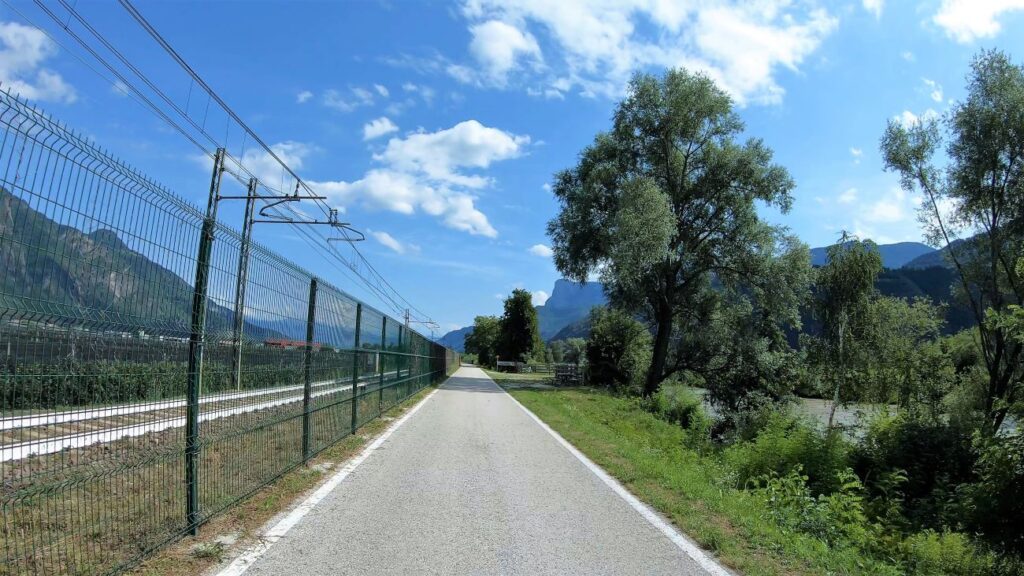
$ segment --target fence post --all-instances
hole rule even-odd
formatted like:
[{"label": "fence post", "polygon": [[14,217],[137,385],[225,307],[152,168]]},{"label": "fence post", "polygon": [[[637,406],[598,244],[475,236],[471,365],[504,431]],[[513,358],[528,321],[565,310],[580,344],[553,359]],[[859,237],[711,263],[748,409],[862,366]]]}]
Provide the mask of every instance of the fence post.
[{"label": "fence post", "polygon": [[185,472],[186,490],[186,517],[189,531],[193,536],[198,533],[199,512],[198,477],[199,431],[199,401],[201,392],[208,281],[217,211],[219,189],[223,168],[224,148],[218,148],[216,152],[206,215],[202,227],[198,251],[191,316],[191,331],[189,343],[189,350],[186,410]]},{"label": "fence post", "polygon": [[399,324],[398,331],[398,355],[396,359],[396,380],[401,380],[401,369],[404,358],[403,341],[404,329],[403,325]]},{"label": "fence post", "polygon": [[234,347],[232,376],[236,390],[241,390],[241,368],[242,336],[244,328],[244,310],[246,293],[249,255],[252,230],[252,223],[258,180],[254,177],[249,180],[244,216],[238,268],[234,315],[233,343]]},{"label": "fence post", "polygon": [[310,456],[311,402],[312,374],[312,358],[314,334],[316,302],[318,286],[317,277],[312,277],[310,283],[307,321],[306,342],[304,360],[304,381],[303,404],[302,437],[302,447],[303,461],[307,462]]},{"label": "fence post", "polygon": [[354,434],[357,428],[358,408],[358,398],[359,364],[359,354],[361,330],[361,326],[362,304],[357,302],[356,313],[355,336],[353,358],[352,383],[351,388],[352,388],[351,399],[352,404],[351,411],[351,432]]},{"label": "fence post", "polygon": [[382,315],[381,343],[380,344],[380,372],[378,390],[379,394],[378,407],[378,412],[383,413],[383,392],[385,377],[385,366],[384,361],[385,357],[386,338],[387,316]]}]

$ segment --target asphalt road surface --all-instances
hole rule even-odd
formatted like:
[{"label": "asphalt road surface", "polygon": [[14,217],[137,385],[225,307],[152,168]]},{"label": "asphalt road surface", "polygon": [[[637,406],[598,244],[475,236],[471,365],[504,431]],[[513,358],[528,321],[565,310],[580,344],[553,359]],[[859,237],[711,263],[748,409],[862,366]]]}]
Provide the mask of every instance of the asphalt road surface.
[{"label": "asphalt road surface", "polygon": [[639,574],[711,575],[628,503],[526,413],[479,369],[463,367],[416,413],[248,569],[246,575],[431,574]]}]

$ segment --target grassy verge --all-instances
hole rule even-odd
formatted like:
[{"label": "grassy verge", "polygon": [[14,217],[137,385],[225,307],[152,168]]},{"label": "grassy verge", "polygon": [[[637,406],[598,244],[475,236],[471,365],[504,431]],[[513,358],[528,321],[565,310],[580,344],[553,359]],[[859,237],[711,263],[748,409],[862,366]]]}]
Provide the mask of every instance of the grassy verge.
[{"label": "grassy verge", "polygon": [[773,522],[763,501],[734,486],[735,481],[729,468],[714,456],[704,456],[685,447],[683,429],[662,420],[643,410],[632,401],[599,391],[584,389],[545,390],[513,388],[510,393],[565,438],[620,481],[639,498],[664,514],[684,532],[718,556],[723,563],[747,575],[898,574],[896,567],[865,556],[857,549],[830,546],[815,538],[783,529]]},{"label": "grassy verge", "polygon": [[346,437],[311,460],[308,466],[298,468],[258,491],[247,499],[203,525],[198,536],[186,538],[157,552],[129,573],[148,576],[183,576],[203,573],[234,553],[253,543],[261,528],[276,515],[312,491],[339,466],[359,452],[395,420],[431,392],[435,388],[427,387],[363,426],[356,435]]},{"label": "grassy verge", "polygon": [[489,370],[485,369],[485,373],[493,380],[500,385],[508,388],[531,387],[546,387],[552,384],[554,375],[550,373],[512,373]]}]

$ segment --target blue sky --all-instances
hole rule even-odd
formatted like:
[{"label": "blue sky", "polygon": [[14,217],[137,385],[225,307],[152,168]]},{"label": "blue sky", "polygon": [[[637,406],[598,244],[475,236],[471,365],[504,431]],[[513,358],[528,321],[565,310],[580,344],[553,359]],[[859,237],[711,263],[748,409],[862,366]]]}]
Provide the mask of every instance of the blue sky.
[{"label": "blue sky", "polygon": [[[764,138],[797,182],[793,211],[786,215],[765,211],[764,217],[788,226],[811,247],[829,244],[843,228],[882,243],[922,239],[915,215],[917,198],[900,190],[895,177],[882,171],[877,142],[889,117],[905,121],[945,111],[962,93],[969,60],[981,48],[998,47],[1024,60],[1024,0],[864,1],[835,2],[793,1],[553,0],[381,2],[139,2],[138,8],[259,135],[369,238],[361,250],[398,291],[447,330],[470,323],[474,315],[500,312],[500,297],[517,287],[529,289],[541,303],[559,275],[550,261],[545,226],[558,208],[546,186],[556,171],[573,165],[579,150],[610,125],[610,115],[631,73],[683,66],[708,73],[733,96],[750,135]],[[0,80],[197,205],[204,203],[209,174],[196,148],[79,60],[85,53],[29,2],[0,9]],[[203,103],[192,101],[187,79],[116,3],[80,2],[77,9],[170,96],[197,115]],[[257,230],[258,239],[354,294],[384,307],[287,230],[268,226]],[[279,178],[250,144],[245,152],[226,123],[228,148],[260,176]],[[241,206],[225,206],[222,218],[237,223]],[[218,133],[216,113],[207,129]]]}]

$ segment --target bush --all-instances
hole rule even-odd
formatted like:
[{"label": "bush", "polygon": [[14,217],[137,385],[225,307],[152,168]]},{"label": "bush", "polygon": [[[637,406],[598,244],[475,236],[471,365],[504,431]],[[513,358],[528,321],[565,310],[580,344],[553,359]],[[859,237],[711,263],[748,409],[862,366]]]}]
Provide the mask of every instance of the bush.
[{"label": "bush", "polygon": [[1016,560],[999,556],[974,544],[969,537],[961,533],[953,532],[939,533],[931,530],[927,530],[907,537],[900,545],[900,552],[906,573],[921,576],[1009,576],[1024,573],[1024,564]]},{"label": "bush", "polygon": [[725,459],[736,472],[739,485],[743,487],[755,479],[770,475],[785,477],[798,470],[807,475],[809,487],[814,494],[829,494],[840,489],[843,483],[842,476],[847,467],[849,445],[836,433],[824,433],[805,421],[784,413],[775,413],[769,415],[765,426],[752,441],[734,444],[725,451]]},{"label": "bush", "polygon": [[754,493],[763,499],[775,523],[786,529],[798,531],[815,537],[833,546],[854,546],[865,549],[870,547],[879,529],[868,521],[863,508],[863,487],[854,473],[848,468],[837,473],[838,486],[836,492],[814,495],[808,484],[809,477],[802,473],[802,466],[798,465],[784,475],[779,475],[774,472],[756,478],[752,481]]},{"label": "bush", "polygon": [[687,431],[686,441],[689,447],[702,450],[707,447],[712,421],[704,407],[702,398],[684,386],[680,385],[668,385],[662,387],[650,400],[647,405],[647,409],[666,421],[678,425]]},{"label": "bush", "polygon": [[961,492],[970,503],[968,518],[969,528],[983,534],[988,541],[1000,547],[1020,554],[1024,553],[1024,434],[1019,432],[1009,436],[996,437],[979,444],[980,455],[975,469],[978,475],[978,481],[962,487]]},{"label": "bush", "polygon": [[604,386],[620,392],[637,394],[642,390],[643,380],[651,360],[651,335],[643,325],[624,312],[618,310],[595,307],[590,313],[591,333],[586,345],[586,355],[588,370],[588,382],[596,386]]},{"label": "bush", "polygon": [[871,422],[866,435],[853,452],[851,460],[854,468],[866,485],[873,499],[892,496],[892,474],[902,472],[906,479],[899,487],[902,511],[911,527],[941,529],[958,527],[963,514],[962,501],[956,494],[956,486],[974,479],[975,456],[970,432],[948,423],[916,419],[901,415],[896,417],[882,416]]}]

